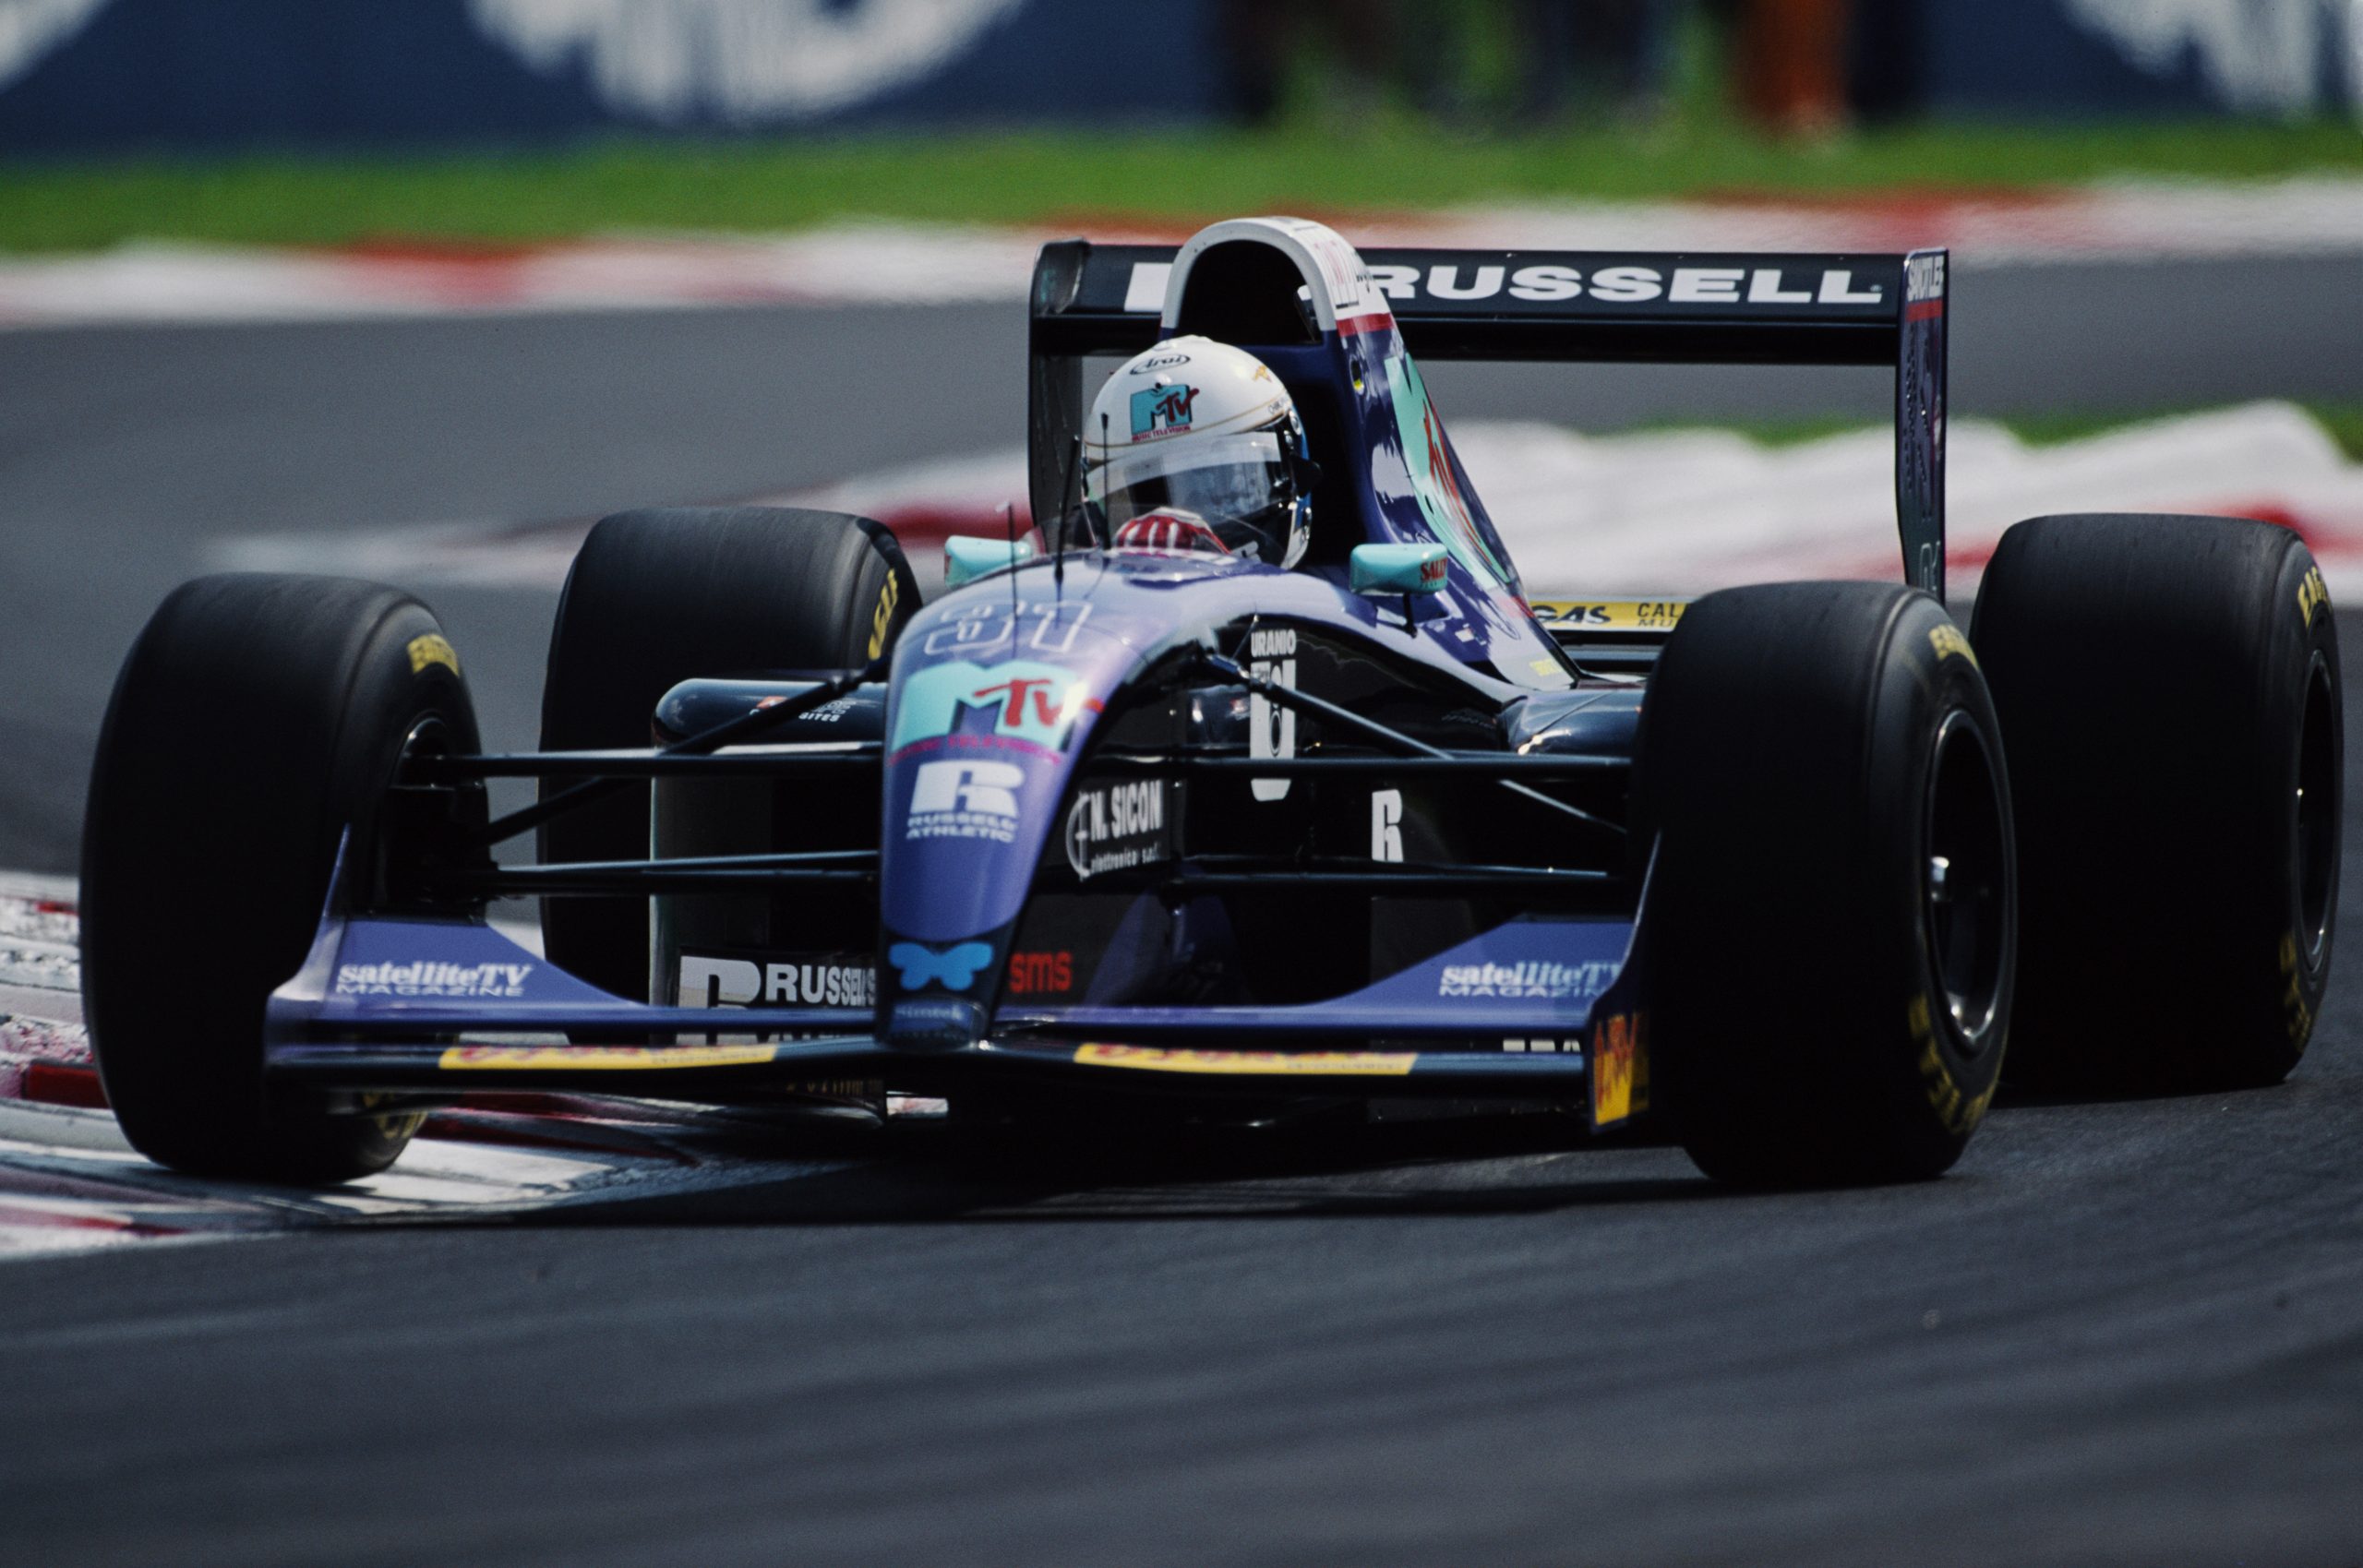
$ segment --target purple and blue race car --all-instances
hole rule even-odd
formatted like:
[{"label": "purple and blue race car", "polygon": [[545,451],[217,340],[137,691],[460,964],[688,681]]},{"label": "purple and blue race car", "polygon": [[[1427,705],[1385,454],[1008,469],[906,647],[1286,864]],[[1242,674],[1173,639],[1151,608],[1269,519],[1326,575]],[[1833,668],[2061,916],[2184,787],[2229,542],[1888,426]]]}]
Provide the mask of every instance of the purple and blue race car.
[{"label": "purple and blue race car", "polygon": [[[86,1002],[106,1093],[140,1151],[187,1170],[293,1181],[343,1180],[389,1165],[431,1108],[464,1094],[588,1090],[718,1104],[882,1114],[889,1094],[946,1098],[956,1114],[1020,1120],[1098,1102],[1196,1120],[1417,1098],[1577,1107],[1594,1129],[1660,1119],[1712,1177],[1754,1185],[1932,1177],[1959,1157],[2001,1081],[2110,1092],[2277,1083],[2303,1052],[2328,973],[2341,816],[2341,707],[2334,618],[2300,539],[2244,520],[2097,516],[2033,519],[2005,536],[1964,630],[1943,601],[1947,257],[1357,251],[1320,224],[1261,218],[1216,224],[1176,250],[1063,242],[1043,250],[1031,295],[1030,499],[1045,540],[954,540],[944,591],[927,601],[891,532],[857,516],[763,508],[632,511],[600,523],[574,563],[552,640],[538,751],[483,750],[459,652],[416,599],[367,582],[272,575],[199,579],[167,599],[130,654],[108,713],[91,788],[83,872]],[[1874,365],[1895,368],[1901,581],[1775,583],[1659,602],[1531,603],[1418,369],[1445,359]],[[1267,366],[1300,421],[1308,543],[1293,565],[1116,530],[1083,492],[1090,365],[1193,335]],[[544,951],[522,947],[485,917],[494,899],[540,900]],[[1183,365],[1134,433],[1159,435],[1191,406]],[[487,780],[538,780],[534,803],[494,814]],[[493,855],[533,833],[534,864]]]}]

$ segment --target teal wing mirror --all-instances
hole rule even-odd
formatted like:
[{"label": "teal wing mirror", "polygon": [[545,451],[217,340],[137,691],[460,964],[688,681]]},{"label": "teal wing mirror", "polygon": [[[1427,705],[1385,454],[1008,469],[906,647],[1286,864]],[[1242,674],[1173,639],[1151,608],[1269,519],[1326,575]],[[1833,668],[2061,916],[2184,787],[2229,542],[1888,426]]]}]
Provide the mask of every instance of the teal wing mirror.
[{"label": "teal wing mirror", "polygon": [[944,541],[946,587],[956,587],[974,579],[1016,565],[1036,556],[1036,546],[1030,537],[1009,541],[954,535]]},{"label": "teal wing mirror", "polygon": [[1442,544],[1371,544],[1354,546],[1349,556],[1349,587],[1356,594],[1386,595],[1441,592],[1447,581],[1447,551]]}]

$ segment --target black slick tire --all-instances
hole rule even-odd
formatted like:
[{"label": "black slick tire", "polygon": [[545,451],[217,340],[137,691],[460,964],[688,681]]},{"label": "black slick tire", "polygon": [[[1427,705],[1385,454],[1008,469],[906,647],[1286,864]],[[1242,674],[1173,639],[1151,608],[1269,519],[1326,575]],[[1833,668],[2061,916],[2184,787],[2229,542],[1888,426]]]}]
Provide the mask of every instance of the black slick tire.
[{"label": "black slick tire", "polygon": [[2260,1086],[2285,1079],[2306,1049],[2328,980],[2337,895],[2343,789],[2343,698],[2335,621],[2313,557],[2294,532],[2245,519],[2079,514],[2023,521],[2006,533],[1984,577],[1973,623],[2010,755],[2023,876],[2024,958],[2011,1080],[2049,1092],[2141,1094]]},{"label": "black slick tire", "polygon": [[1989,1104],[2009,1033],[2016,938],[2009,793],[1998,727],[1970,645],[1933,597],[1901,586],[1847,582],[1776,584],[1715,592],[1691,605],[1656,665],[1643,711],[1636,781],[1636,824],[1656,849],[1643,924],[1651,1074],[1686,1150],[1710,1178],[1751,1187],[1870,1183],[1933,1178],[1954,1164]]},{"label": "black slick tire", "polygon": [[173,592],[148,623],[121,672],[101,732],[86,812],[81,874],[83,994],[97,1064],[109,1101],[132,1145],[159,1163],[196,1174],[309,1184],[340,1181],[382,1169],[402,1152],[419,1117],[338,1115],[266,1098],[262,1079],[264,1009],[270,993],[299,969],[317,930],[340,842],[349,828],[366,862],[383,799],[406,748],[424,742],[459,752],[477,749],[476,724],[455,652],[426,606],[398,591],[354,580],[244,574],[197,579]]},{"label": "black slick tire", "polygon": [[[552,636],[542,708],[541,739],[547,750],[649,746],[653,714],[664,693],[686,678],[770,671],[833,672],[859,667],[887,650],[919,604],[916,580],[891,532],[875,521],[814,509],[745,507],[639,510],[608,517],[593,529],[570,570]],[[638,1000],[649,997],[649,912],[646,899],[555,898],[543,901],[544,940],[550,962],[615,994]],[[650,835],[650,789],[639,784],[546,822],[538,832],[543,863],[645,857]]]}]

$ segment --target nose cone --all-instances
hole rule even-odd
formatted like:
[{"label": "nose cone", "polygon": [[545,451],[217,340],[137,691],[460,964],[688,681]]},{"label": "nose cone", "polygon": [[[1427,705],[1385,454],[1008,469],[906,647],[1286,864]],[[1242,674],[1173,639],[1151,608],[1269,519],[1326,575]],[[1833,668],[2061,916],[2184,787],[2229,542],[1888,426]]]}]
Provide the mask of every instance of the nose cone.
[{"label": "nose cone", "polygon": [[888,930],[899,937],[930,943],[977,938],[1017,918],[1074,760],[1130,657],[1121,645],[1078,639],[1078,650],[1116,655],[1065,664],[1027,657],[990,663],[963,656],[897,672],[890,709],[881,850],[882,913]]},{"label": "nose cone", "polygon": [[882,1012],[890,1042],[916,1048],[957,1047],[979,1038],[1006,961],[1006,950],[1045,848],[1074,760],[1137,657],[1124,642],[1091,628],[1091,604],[1081,598],[1017,599],[999,582],[981,584],[930,607],[908,628],[897,648],[888,712],[880,857]]}]

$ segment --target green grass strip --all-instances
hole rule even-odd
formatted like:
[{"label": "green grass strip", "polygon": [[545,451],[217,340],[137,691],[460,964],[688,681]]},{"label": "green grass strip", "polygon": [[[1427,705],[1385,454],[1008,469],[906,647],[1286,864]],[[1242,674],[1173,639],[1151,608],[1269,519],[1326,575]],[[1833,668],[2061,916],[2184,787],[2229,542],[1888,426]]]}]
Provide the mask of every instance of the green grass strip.
[{"label": "green grass strip", "polygon": [[1113,215],[1181,224],[1244,212],[1283,210],[1338,218],[1490,201],[1640,198],[1727,195],[1843,198],[1908,192],[1998,191],[2128,176],[2255,177],[2363,171],[2363,137],[2351,123],[2106,123],[2068,128],[1937,124],[1857,134],[1807,148],[1766,138],[1729,120],[1688,115],[1653,128],[1600,127],[1527,136],[1457,133],[1409,116],[1384,114],[1351,130],[1301,120],[1269,133],[1175,128],[1156,134],[995,133],[953,138],[618,139],[558,150],[342,157],[285,155],[81,162],[0,161],[0,251],[86,251],[137,238],[324,245],[390,238],[495,245],[546,241],[619,229],[781,231],[858,216],[959,221],[1088,222]]}]

